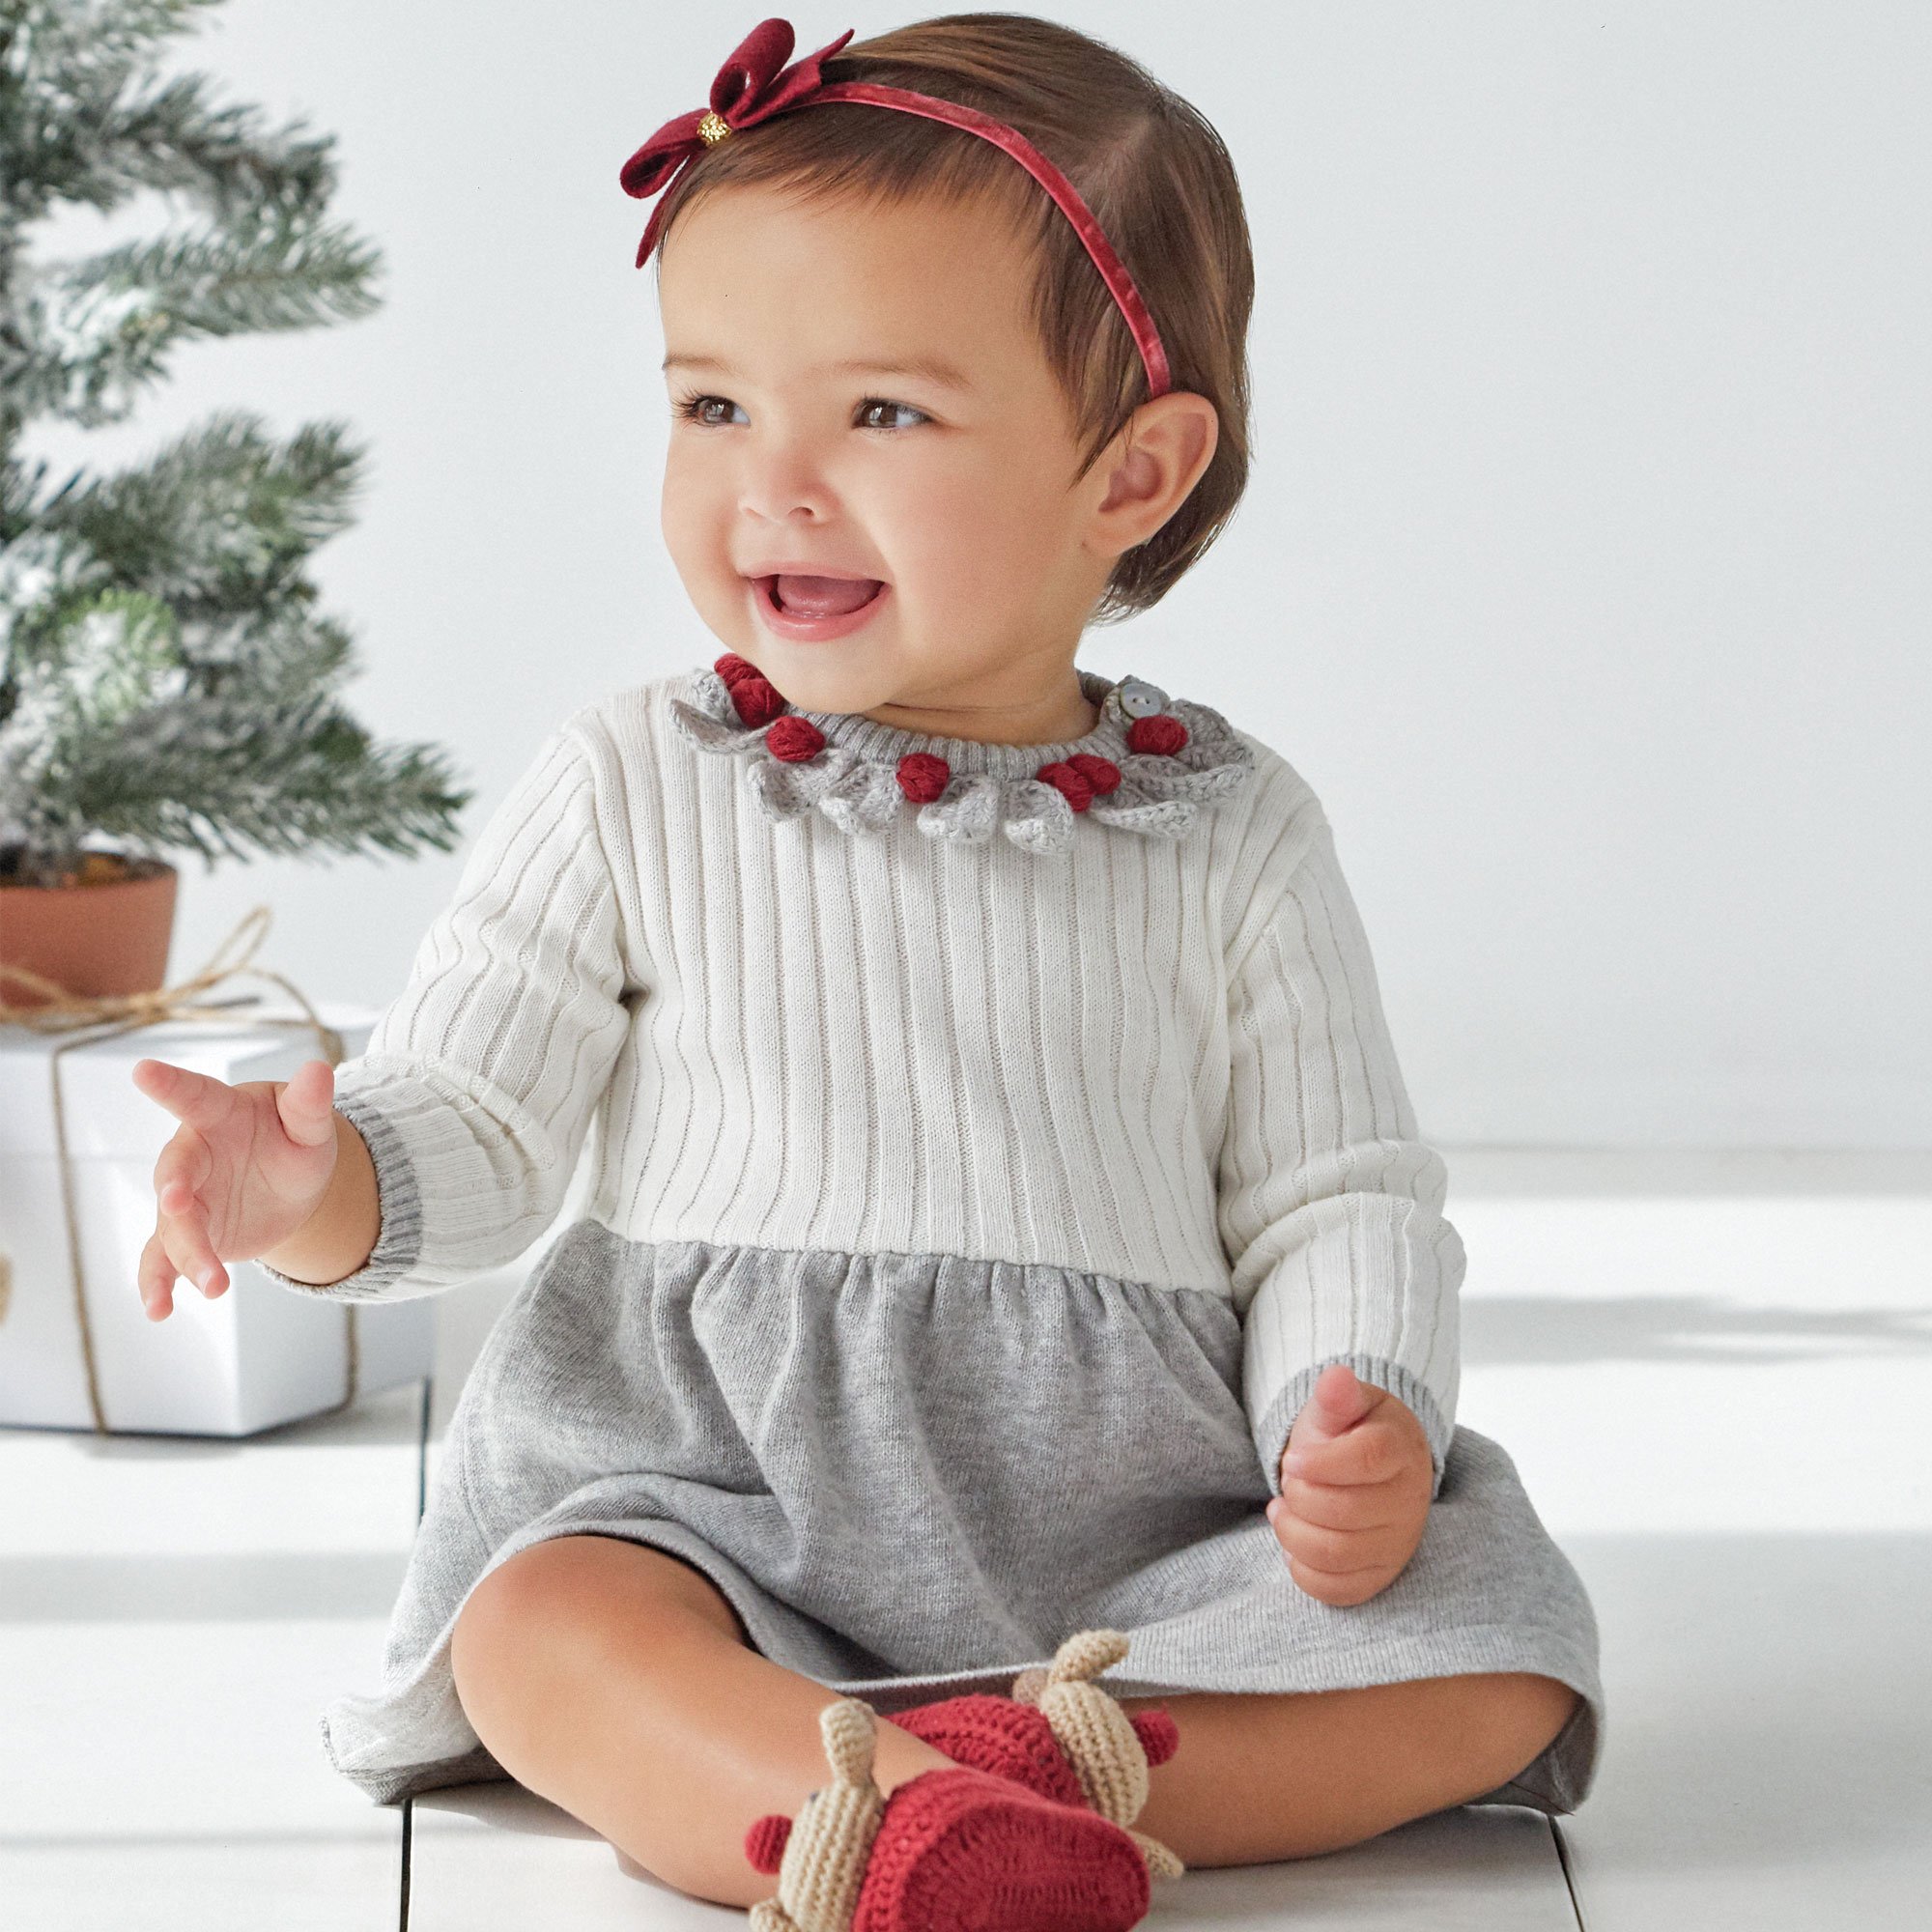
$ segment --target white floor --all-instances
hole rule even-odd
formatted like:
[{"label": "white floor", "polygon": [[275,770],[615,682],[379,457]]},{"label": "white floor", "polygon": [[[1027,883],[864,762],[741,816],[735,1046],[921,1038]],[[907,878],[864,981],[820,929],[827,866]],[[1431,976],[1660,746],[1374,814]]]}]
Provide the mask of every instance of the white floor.
[{"label": "white floor", "polygon": [[[1512,1932],[1723,1932],[1927,1924],[1932,1911],[1932,1159],[1880,1156],[1604,1156],[1447,1149],[1453,1217],[1468,1248],[1462,1421],[1500,1440],[1592,1592],[1603,1633],[1609,1735],[1598,1788],[1570,1818],[1495,1805],[1437,1814],[1344,1854],[1277,1866],[1196,1873],[1157,1889],[1149,1926]],[[437,1379],[368,1399],[350,1414],[232,1442],[0,1428],[0,1926],[19,1932],[214,1932],[363,1927],[426,1932],[727,1926],[745,1917],[668,1892],[566,1814],[505,1782],[449,1789],[396,1808],[374,1806],[327,1766],[315,1717],[337,1688],[371,1688],[438,1429],[514,1275],[442,1296]]]}]

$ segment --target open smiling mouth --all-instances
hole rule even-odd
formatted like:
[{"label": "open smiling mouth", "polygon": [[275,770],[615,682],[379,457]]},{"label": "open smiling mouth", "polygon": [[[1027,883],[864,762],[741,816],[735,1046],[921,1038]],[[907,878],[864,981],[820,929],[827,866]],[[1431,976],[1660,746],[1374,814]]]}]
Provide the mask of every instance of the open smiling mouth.
[{"label": "open smiling mouth", "polygon": [[817,621],[850,615],[876,599],[885,586],[880,580],[783,574],[766,576],[755,580],[772,609],[797,620]]},{"label": "open smiling mouth", "polygon": [[867,578],[781,573],[747,579],[755,588],[758,611],[766,628],[781,638],[799,642],[827,641],[848,636],[870,622],[885,601],[890,586],[882,581]]}]

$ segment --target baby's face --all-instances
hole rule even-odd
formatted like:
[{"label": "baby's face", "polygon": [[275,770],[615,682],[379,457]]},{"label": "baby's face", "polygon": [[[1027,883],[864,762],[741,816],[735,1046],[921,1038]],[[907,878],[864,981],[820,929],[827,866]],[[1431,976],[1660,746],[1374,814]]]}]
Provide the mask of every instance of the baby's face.
[{"label": "baby's face", "polygon": [[800,709],[843,712],[896,706],[996,712],[1028,673],[1035,697],[1067,665],[1114,560],[1091,518],[1107,490],[1104,461],[1080,479],[1070,412],[1022,309],[1029,278],[1022,250],[993,210],[923,200],[880,206],[795,203],[771,186],[726,186],[695,205],[672,228],[659,270],[672,419],[661,514],[668,547],[696,610],[724,645],[756,664]]}]

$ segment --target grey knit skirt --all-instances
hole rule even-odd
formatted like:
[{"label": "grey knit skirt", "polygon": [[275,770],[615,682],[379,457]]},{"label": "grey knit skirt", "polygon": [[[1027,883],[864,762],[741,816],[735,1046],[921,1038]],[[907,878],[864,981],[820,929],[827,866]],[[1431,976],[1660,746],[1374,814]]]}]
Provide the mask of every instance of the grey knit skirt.
[{"label": "grey knit skirt", "polygon": [[329,1762],[382,1804],[440,1786],[507,1776],[465,1718],[449,1669],[450,1632],[471,1587],[509,1556],[545,1538],[599,1532],[661,1548],[697,1567],[730,1602],[761,1655],[886,1713],[962,1690],[999,1690],[1082,1628],[1121,1629],[1131,1648],[1102,1680],[1113,1694],[1307,1691],[1474,1672],[1529,1671],[1560,1679],[1584,1698],[1553,1744],[1513,1781],[1477,1800],[1572,1811],[1593,1783],[1605,1720],[1595,1616],[1578,1575],[1543,1526],[1505,1450],[1459,1425],[1420,1547],[1395,1583],[1360,1605],[1328,1606],[1301,1591],[1263,1513],[1270,1493],[1240,1402],[1240,1321],[1227,1299],[1042,1264],[624,1238],[587,1218],[565,1230],[497,1321],[457,1403],[387,1634],[381,1693],[339,1695],[321,1718]]}]

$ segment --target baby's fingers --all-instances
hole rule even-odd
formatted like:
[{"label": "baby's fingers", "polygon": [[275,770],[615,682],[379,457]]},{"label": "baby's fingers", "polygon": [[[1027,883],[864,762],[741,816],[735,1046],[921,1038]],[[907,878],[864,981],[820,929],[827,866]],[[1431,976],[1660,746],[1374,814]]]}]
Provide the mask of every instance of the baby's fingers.
[{"label": "baby's fingers", "polygon": [[181,1275],[192,1280],[211,1300],[227,1287],[227,1276],[210,1239],[207,1224],[197,1208],[192,1206],[185,1213],[162,1213],[158,1230],[171,1265]]},{"label": "baby's fingers", "polygon": [[149,1318],[154,1321],[163,1320],[172,1313],[173,1286],[178,1272],[168,1257],[158,1230],[144,1244],[137,1267],[137,1289]]},{"label": "baby's fingers", "polygon": [[1307,1521],[1285,1508],[1270,1509],[1270,1518],[1277,1537],[1287,1554],[1311,1570],[1338,1577],[1387,1563],[1386,1538],[1380,1532],[1332,1529]]},{"label": "baby's fingers", "polygon": [[154,1176],[158,1207],[166,1214],[180,1214],[191,1208],[197,1191],[208,1178],[213,1162],[206,1142],[191,1128],[184,1127],[171,1138],[156,1160]]},{"label": "baby's fingers", "polygon": [[1406,1522],[1414,1514],[1407,1485],[1398,1478],[1379,1484],[1321,1484],[1292,1476],[1285,1482],[1280,1501],[1270,1502],[1269,1517],[1284,1513],[1323,1528],[1351,1531],[1382,1529]]},{"label": "baby's fingers", "polygon": [[145,1245],[137,1264],[137,1289],[149,1318],[155,1321],[166,1319],[173,1311],[174,1284],[181,1275],[189,1274],[194,1264],[170,1253],[167,1241],[158,1228]]},{"label": "baby's fingers", "polygon": [[1316,1570],[1292,1557],[1289,1566],[1292,1578],[1305,1594],[1331,1606],[1348,1607],[1366,1602],[1385,1588],[1399,1573],[1384,1565],[1374,1566],[1357,1572],[1337,1574]]},{"label": "baby's fingers", "polygon": [[235,1091],[222,1081],[156,1059],[145,1058],[136,1062],[131,1074],[136,1088],[187,1125],[199,1129],[211,1129],[226,1119],[235,1104]]},{"label": "baby's fingers", "polygon": [[1379,1484],[1400,1474],[1407,1459],[1407,1445],[1394,1429],[1371,1419],[1334,1438],[1314,1438],[1289,1447],[1282,1463],[1283,1479],[1298,1476],[1310,1482],[1332,1485]]}]

